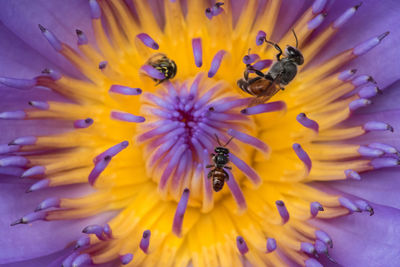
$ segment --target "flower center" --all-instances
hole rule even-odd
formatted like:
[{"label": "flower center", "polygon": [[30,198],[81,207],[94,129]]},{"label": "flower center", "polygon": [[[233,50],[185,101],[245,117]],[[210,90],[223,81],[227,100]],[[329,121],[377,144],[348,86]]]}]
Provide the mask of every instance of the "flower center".
[{"label": "flower center", "polygon": [[[239,131],[248,132],[251,120],[246,116],[240,113],[240,108],[244,107],[248,100],[239,98],[228,85],[221,82],[217,83],[204,77],[204,73],[200,73],[196,76],[181,83],[168,81],[163,83],[157,93],[143,93],[141,111],[146,117],[146,122],[139,126],[137,141],[144,144],[144,157],[147,163],[147,172],[158,184],[159,191],[165,199],[169,192],[173,199],[179,200],[184,188],[188,188],[191,193],[190,207],[202,205],[204,209],[212,202],[212,194],[208,181],[211,179],[215,180],[213,175],[209,175],[216,167],[209,153],[215,153],[215,148],[227,143],[233,131]],[[229,143],[229,148],[234,152],[240,153],[242,150],[235,140]],[[204,201],[203,192],[206,192],[208,200]],[[230,168],[224,164],[219,166]],[[225,175],[223,170],[220,175]],[[227,147],[227,153],[231,153]],[[208,169],[204,167],[208,165]]]}]

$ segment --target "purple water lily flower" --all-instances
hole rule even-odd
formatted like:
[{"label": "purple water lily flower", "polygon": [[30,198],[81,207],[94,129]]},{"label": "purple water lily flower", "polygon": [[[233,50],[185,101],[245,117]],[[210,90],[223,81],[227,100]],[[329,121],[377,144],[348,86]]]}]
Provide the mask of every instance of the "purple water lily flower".
[{"label": "purple water lily flower", "polygon": [[[5,0],[0,3],[0,201],[0,265],[10,267],[65,266],[299,266],[400,266],[399,151],[400,110],[399,103],[400,51],[397,47],[400,40],[400,5],[397,1],[289,0],[252,1],[88,0],[53,1]],[[279,62],[291,63],[290,79],[284,67],[276,76],[272,70]],[[304,63],[291,57],[295,48],[304,56]]]}]

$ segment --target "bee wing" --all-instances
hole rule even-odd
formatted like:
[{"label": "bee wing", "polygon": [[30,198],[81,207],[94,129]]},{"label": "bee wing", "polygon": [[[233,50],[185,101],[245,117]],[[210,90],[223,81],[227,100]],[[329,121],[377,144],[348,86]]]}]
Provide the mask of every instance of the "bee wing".
[{"label": "bee wing", "polygon": [[163,58],[167,56],[166,55],[162,53],[156,53],[152,55],[151,55],[146,62],[147,65],[150,65],[154,67],[155,66],[155,62],[156,62],[163,59]]},{"label": "bee wing", "polygon": [[226,176],[225,180],[228,181],[229,179],[229,174],[223,169],[222,169],[225,175],[226,175],[225,178]]}]

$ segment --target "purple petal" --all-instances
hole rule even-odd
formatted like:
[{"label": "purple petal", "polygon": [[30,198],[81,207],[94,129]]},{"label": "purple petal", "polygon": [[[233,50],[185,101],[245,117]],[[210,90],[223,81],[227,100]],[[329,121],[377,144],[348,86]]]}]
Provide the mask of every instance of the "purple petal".
[{"label": "purple petal", "polygon": [[[35,52],[40,54],[53,64],[42,64],[41,70],[47,67],[59,66],[68,73],[78,74],[69,62],[56,52],[51,47],[46,41],[37,27],[39,23],[43,25],[48,26],[55,35],[61,38],[63,42],[70,44],[72,47],[76,47],[76,37],[72,30],[78,28],[84,31],[90,40],[93,36],[90,19],[90,11],[88,1],[73,0],[66,2],[61,0],[49,1],[36,1],[22,0],[17,3],[13,1],[7,1],[7,8],[0,9],[0,15],[3,25],[7,28],[19,38],[35,50]],[[31,60],[27,60],[27,64],[34,64]],[[26,58],[26,53],[21,54]],[[15,69],[15,74],[17,74],[18,69]]]},{"label": "purple petal", "polygon": [[[392,34],[388,36],[376,47],[363,56],[349,63],[349,68],[360,69],[364,73],[373,75],[375,79],[382,88],[394,82],[399,76],[385,69],[400,69],[400,62],[391,58],[400,58],[400,51],[393,51],[392,48],[397,46],[400,22],[397,18],[395,10],[398,10],[400,3],[396,1],[391,4],[383,4],[376,1],[361,1],[356,0],[352,1],[334,1],[332,5],[329,9],[326,25],[342,15],[345,10],[362,2],[364,2],[357,14],[354,15],[349,22],[345,24],[335,36],[333,42],[330,42],[324,50],[324,57],[328,58],[351,47],[349,44],[357,45],[375,35],[377,36],[389,30]],[[391,54],[386,52],[391,50]]]},{"label": "purple petal", "polygon": [[[6,242],[0,242],[0,264],[28,259],[47,255],[65,248],[65,245],[79,238],[81,230],[91,219],[68,221],[60,221],[48,222],[38,221],[30,225],[18,225],[11,227],[10,224],[18,218],[33,211],[40,202],[47,197],[72,197],[81,195],[88,192],[88,186],[71,186],[64,188],[55,188],[43,194],[26,194],[25,191],[31,182],[24,181],[18,182],[12,181],[8,181],[3,178],[0,188],[0,194],[2,197],[2,205],[0,205],[0,212],[2,215],[0,219],[0,224],[4,227],[0,227],[0,234]],[[110,217],[110,214],[104,216],[100,216],[98,221],[101,222]]]},{"label": "purple petal", "polygon": [[[371,220],[368,213],[355,214],[327,221],[318,220],[314,220],[314,224],[324,229],[334,238],[335,246],[330,251],[331,256],[342,266],[396,266],[400,264],[400,258],[398,255],[399,246],[398,241],[398,233],[400,229],[398,222],[400,219],[400,210],[379,205],[374,204],[375,213],[373,221]],[[359,251],[362,251],[362,257],[360,257]]]}]

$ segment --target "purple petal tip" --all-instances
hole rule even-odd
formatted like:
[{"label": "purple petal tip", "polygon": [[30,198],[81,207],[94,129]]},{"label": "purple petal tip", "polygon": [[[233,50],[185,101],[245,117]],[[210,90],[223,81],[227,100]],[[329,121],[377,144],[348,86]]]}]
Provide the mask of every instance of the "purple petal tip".
[{"label": "purple petal tip", "polygon": [[41,202],[35,210],[35,212],[43,210],[50,208],[59,207],[61,202],[60,198],[56,197],[50,197]]},{"label": "purple petal tip", "polygon": [[247,115],[252,115],[264,113],[271,112],[286,110],[286,103],[282,101],[277,101],[273,102],[268,102],[270,103],[261,104],[251,107],[241,110],[241,113]]},{"label": "purple petal tip", "polygon": [[290,218],[289,213],[283,201],[281,200],[277,200],[275,203],[278,211],[282,219],[282,223],[285,224],[289,219]]},{"label": "purple petal tip", "polygon": [[360,98],[361,99],[357,99],[351,102],[350,101],[349,107],[350,111],[354,111],[360,108],[365,107],[371,104],[372,102],[372,101],[368,99]]},{"label": "purple petal tip", "polygon": [[144,33],[141,33],[136,36],[144,45],[145,45],[150,48],[155,49],[153,50],[158,50],[159,48],[158,42],[157,44],[148,34]]},{"label": "purple petal tip", "polygon": [[192,41],[192,45],[193,53],[194,57],[195,65],[200,68],[202,65],[202,45],[201,38],[193,38]]},{"label": "purple petal tip", "polygon": [[304,164],[307,169],[307,172],[311,172],[310,171],[312,167],[312,162],[309,156],[308,155],[298,143],[294,143],[292,146],[292,147],[295,152],[297,156]]},{"label": "purple petal tip", "polygon": [[310,212],[312,216],[313,217],[317,216],[318,212],[320,211],[324,211],[324,209],[322,205],[318,202],[314,202],[310,203]]},{"label": "purple petal tip", "polygon": [[45,188],[47,188],[50,184],[50,180],[48,179],[43,179],[35,183],[26,191],[27,193],[39,190]]},{"label": "purple petal tip", "polygon": [[302,251],[308,254],[313,255],[315,252],[315,248],[313,244],[306,242],[301,242],[301,248],[300,246],[301,251]]},{"label": "purple petal tip", "polygon": [[18,89],[26,90],[31,89],[36,85],[36,80],[34,79],[21,79],[4,77],[0,77],[0,83],[6,86]]},{"label": "purple petal tip", "polygon": [[313,258],[310,258],[306,260],[305,263],[305,267],[324,267],[319,261]]},{"label": "purple petal tip", "polygon": [[91,186],[93,186],[97,179],[104,170],[108,165],[111,160],[112,157],[107,155],[103,159],[96,163],[94,167],[88,177],[88,181]]},{"label": "purple petal tip", "polygon": [[90,118],[85,118],[87,119],[83,119],[74,121],[73,126],[74,124],[74,128],[78,129],[87,128],[92,125],[94,121]]},{"label": "purple petal tip", "polygon": [[370,165],[375,169],[379,169],[383,168],[394,167],[400,165],[400,161],[398,159],[392,158],[376,158],[372,160],[371,159]]},{"label": "purple petal tip", "polygon": [[29,177],[38,175],[42,175],[44,174],[46,169],[45,168],[44,166],[33,166],[22,173],[21,178]]},{"label": "purple petal tip", "polygon": [[41,110],[48,110],[50,106],[49,105],[47,102],[41,101],[29,101],[28,104],[33,107]]},{"label": "purple petal tip", "polygon": [[356,56],[360,56],[366,53],[373,48],[379,44],[390,32],[388,31],[376,37],[374,37],[356,46],[353,50],[353,54]]},{"label": "purple petal tip", "polygon": [[89,4],[91,13],[91,18],[94,19],[99,19],[101,16],[101,9],[97,1],[95,0],[89,0]]},{"label": "purple petal tip", "polygon": [[114,84],[110,86],[109,92],[125,95],[140,95],[142,92],[143,91],[139,88],[134,88],[121,85]]},{"label": "purple petal tip", "polygon": [[25,119],[26,117],[26,112],[24,111],[5,111],[0,113],[0,119],[11,120],[16,120]]},{"label": "purple petal tip", "polygon": [[173,233],[179,237],[180,236],[181,236],[182,227],[184,215],[186,211],[187,205],[189,198],[190,194],[190,190],[186,187],[183,191],[181,198],[179,202],[174,216],[172,228]]},{"label": "purple petal tip", "polygon": [[358,172],[355,171],[351,169],[348,169],[344,171],[346,178],[351,179],[357,180],[361,180],[361,177]]},{"label": "purple petal tip", "polygon": [[315,233],[316,238],[321,241],[328,245],[332,248],[333,247],[333,243],[331,237],[325,232],[321,230],[316,230]]},{"label": "purple petal tip", "polygon": [[81,237],[77,240],[77,241],[74,247],[75,250],[80,248],[83,247],[84,247],[90,244],[90,237],[86,235]]},{"label": "purple petal tip", "polygon": [[312,11],[314,14],[318,14],[324,11],[325,8],[328,1],[326,0],[315,0],[312,6]]},{"label": "purple petal tip", "polygon": [[392,126],[386,123],[377,121],[372,121],[368,122],[363,125],[363,129],[368,132],[369,131],[385,131],[389,130],[389,131],[393,132],[394,130]]},{"label": "purple petal tip", "polygon": [[141,116],[137,116],[129,113],[116,111],[112,111],[111,114],[111,118],[118,120],[127,122],[142,123],[145,121],[145,118]]},{"label": "purple petal tip", "polygon": [[23,136],[25,137],[20,137],[15,139],[8,144],[10,145],[34,145],[36,143],[37,139],[37,137],[33,136]]},{"label": "purple petal tip", "polygon": [[148,253],[148,249],[151,235],[151,231],[149,230],[145,230],[143,233],[143,234],[140,244],[140,248],[144,253]]},{"label": "purple petal tip", "polygon": [[276,250],[277,246],[276,240],[273,238],[269,238],[268,237],[266,246],[267,250],[267,253],[274,252],[272,251]]},{"label": "purple petal tip", "polygon": [[53,33],[44,27],[40,24],[38,25],[43,35],[47,40],[52,47],[58,52],[60,52],[62,49],[62,45],[61,43]]},{"label": "purple petal tip", "polygon": [[351,79],[357,71],[357,69],[349,69],[351,70],[346,70],[339,73],[338,78],[339,80],[343,81],[347,81]]},{"label": "purple petal tip", "polygon": [[237,236],[236,241],[237,247],[239,251],[242,255],[246,254],[249,250],[247,245],[245,241],[242,236]]},{"label": "purple petal tip", "polygon": [[308,118],[305,113],[301,113],[297,115],[296,119],[299,123],[305,127],[310,129],[316,132],[320,131],[319,130],[319,124],[315,121]]},{"label": "purple petal tip", "polygon": [[76,29],[76,33],[78,38],[78,45],[84,45],[88,43],[88,40],[86,36],[83,32],[84,31],[82,31],[78,29]]},{"label": "purple petal tip", "polygon": [[215,55],[211,63],[211,66],[208,73],[208,77],[210,78],[214,77],[217,72],[219,68],[223,58],[226,53],[226,51],[224,50],[219,50]]},{"label": "purple petal tip", "polygon": [[82,267],[90,265],[92,262],[91,256],[90,255],[85,253],[78,256],[74,259],[72,263],[72,267]]},{"label": "purple petal tip", "polygon": [[263,44],[266,37],[266,33],[264,31],[260,31],[257,33],[256,40],[256,45],[259,46]]},{"label": "purple petal tip", "polygon": [[309,21],[307,25],[309,30],[313,30],[320,26],[321,24],[324,20],[326,16],[326,14],[322,13],[324,14],[320,14],[311,20]]},{"label": "purple petal tip", "polygon": [[39,220],[45,220],[47,213],[45,212],[34,212],[29,214],[28,214],[17,220],[12,223],[11,222],[11,226],[14,226],[18,224],[26,224]]},{"label": "purple petal tip", "polygon": [[108,65],[108,61],[101,61],[98,66],[98,67],[100,70],[104,70],[107,66]]},{"label": "purple petal tip", "polygon": [[133,254],[129,253],[122,255],[120,257],[121,264],[125,265],[129,264],[132,260],[133,258]]},{"label": "purple petal tip", "polygon": [[340,204],[344,207],[348,209],[349,211],[354,212],[361,212],[361,210],[356,206],[354,202],[349,199],[344,197],[340,197],[339,200]]}]

